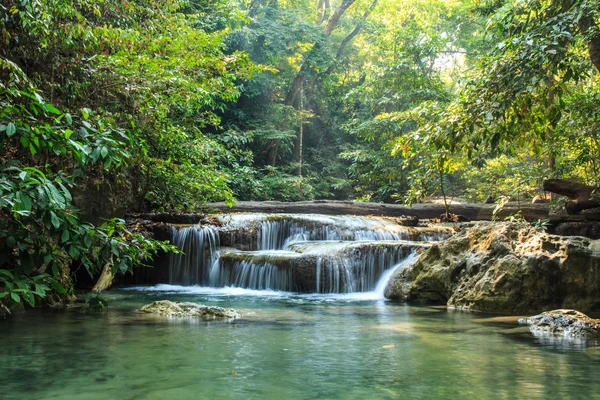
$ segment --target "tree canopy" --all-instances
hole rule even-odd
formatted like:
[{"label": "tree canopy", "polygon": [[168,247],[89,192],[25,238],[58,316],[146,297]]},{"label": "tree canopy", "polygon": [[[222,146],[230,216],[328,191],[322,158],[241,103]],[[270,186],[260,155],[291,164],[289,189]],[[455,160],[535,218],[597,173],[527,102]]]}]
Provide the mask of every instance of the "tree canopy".
[{"label": "tree canopy", "polygon": [[600,166],[600,79],[600,6],[597,0],[172,0],[118,1],[7,0],[0,5],[0,296],[6,304],[29,302],[51,290],[68,290],[64,275],[69,266],[82,265],[93,275],[109,264],[113,273],[130,271],[160,249],[173,248],[130,231],[119,218],[124,212],[195,210],[210,201],[343,199],[413,203],[430,196],[457,197],[479,202],[489,197],[520,200],[536,196],[545,177],[568,177],[597,186]]}]

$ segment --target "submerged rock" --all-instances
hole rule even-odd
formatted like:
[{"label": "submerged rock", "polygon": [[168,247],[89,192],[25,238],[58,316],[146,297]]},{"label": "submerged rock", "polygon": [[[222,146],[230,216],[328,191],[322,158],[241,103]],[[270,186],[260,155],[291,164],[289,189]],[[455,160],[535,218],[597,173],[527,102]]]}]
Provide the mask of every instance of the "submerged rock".
[{"label": "submerged rock", "polygon": [[160,300],[144,306],[137,311],[141,312],[148,313],[164,316],[177,317],[200,317],[208,320],[221,318],[228,319],[238,318],[239,314],[234,309],[226,309],[221,307],[211,306],[207,306],[189,302],[174,302],[166,300]]},{"label": "submerged rock", "polygon": [[579,337],[600,337],[600,320],[593,319],[581,312],[575,310],[565,309],[558,309],[527,318],[519,319],[518,322],[522,324],[526,324],[530,326],[530,330],[535,334],[549,334]]},{"label": "submerged rock", "polygon": [[426,251],[413,267],[399,272],[391,279],[386,291],[386,297],[421,303],[446,304],[452,308],[505,313],[538,312],[544,309],[565,308],[575,308],[587,311],[600,308],[600,242],[581,237],[563,237],[548,234],[527,224],[482,222],[459,232],[441,244],[436,244]]}]

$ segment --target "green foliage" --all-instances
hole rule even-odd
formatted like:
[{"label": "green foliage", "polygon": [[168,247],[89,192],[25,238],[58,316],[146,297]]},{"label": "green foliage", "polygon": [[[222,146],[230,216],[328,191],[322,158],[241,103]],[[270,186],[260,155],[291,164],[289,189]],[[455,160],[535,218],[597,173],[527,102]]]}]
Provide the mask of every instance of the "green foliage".
[{"label": "green foliage", "polygon": [[528,155],[510,157],[503,155],[485,161],[485,165],[480,167],[466,166],[462,169],[461,178],[463,189],[461,197],[476,202],[483,202],[489,195],[498,200],[503,196],[512,201],[528,201],[541,192],[543,180],[548,176],[548,167],[544,160]]},{"label": "green foliage", "polygon": [[314,199],[314,188],[311,183],[310,179],[296,176],[285,173],[278,169],[270,167],[266,167],[262,175],[256,183],[260,191],[258,195],[258,200],[265,200],[276,199],[282,201],[302,201]]},{"label": "green foliage", "polygon": [[334,8],[323,10],[327,2],[208,0],[128,1],[11,0],[0,5],[0,268],[4,271],[1,286],[4,308],[40,297],[58,281],[69,291],[66,266],[78,262],[94,275],[108,262],[117,274],[146,261],[154,251],[173,249],[130,232],[120,220],[110,219],[98,227],[81,220],[71,198],[83,180],[125,176],[134,199],[126,208],[133,210],[193,210],[210,201],[261,200],[293,201],[326,198],[415,203],[429,196],[458,197],[480,202],[491,195],[497,199],[524,201],[537,194],[545,177],[570,177],[599,186],[600,166],[598,53],[600,49],[599,0],[529,0],[491,1],[393,0],[378,3],[354,1],[328,33],[324,28]]},{"label": "green foliage", "polygon": [[[128,231],[123,220],[112,219],[98,227],[80,221],[71,202],[71,194],[67,188],[68,180],[62,173],[53,176],[31,167],[4,166],[0,173],[0,213],[3,217],[0,223],[0,268],[4,268],[7,279],[3,280],[3,289],[10,293],[14,303],[19,303],[12,293],[18,289],[25,300],[33,306],[32,294],[43,298],[49,288],[64,294],[64,289],[58,282],[63,281],[70,265],[74,263],[82,264],[92,277],[104,265],[110,262],[113,274],[132,272],[133,268],[150,260],[157,251],[173,251],[174,247],[166,242],[158,242]],[[35,283],[46,283],[44,287],[37,287],[30,293],[26,291]]]},{"label": "green foliage", "polygon": [[36,299],[41,299],[45,298],[48,292],[52,290],[63,295],[67,290],[56,280],[46,273],[41,273],[34,276],[30,276],[19,273],[14,273],[5,269],[0,269],[0,313],[10,313],[11,309],[25,303],[29,304],[33,308],[36,303]]},{"label": "green foliage", "polygon": [[549,145],[556,156],[558,173],[562,176],[572,178],[579,178],[595,186],[600,186],[600,115],[597,108],[600,103],[600,88],[596,80],[589,86],[563,96],[564,106],[561,119],[556,128],[555,141]]},{"label": "green foliage", "polygon": [[102,310],[108,307],[108,302],[104,299],[97,293],[92,292],[92,293],[87,294],[84,299],[85,303],[88,305],[88,309],[90,310],[99,311],[97,310]]},{"label": "green foliage", "polygon": [[[112,161],[105,160],[105,168],[126,159],[135,173],[151,178],[133,188],[149,205],[164,208],[184,208],[215,200],[232,201],[232,192],[223,184],[224,174],[210,156],[198,157],[205,147],[203,130],[215,130],[220,124],[219,112],[240,95],[238,85],[260,69],[252,65],[244,53],[234,52],[224,53],[224,39],[231,26],[236,26],[241,16],[229,2],[179,1],[124,2],[113,0],[99,2],[77,1],[68,3],[53,1],[21,1],[10,8],[8,17],[0,22],[6,45],[0,53],[0,60],[4,65],[13,64],[27,65],[27,79],[44,94],[53,110],[59,108],[88,110],[101,124],[93,134],[107,133],[117,140],[116,131],[129,140],[126,153],[116,155]],[[164,188],[178,181],[178,196],[169,202],[159,204],[171,193]],[[112,153],[99,141],[98,151],[90,156],[104,158]],[[176,158],[175,164],[163,161]],[[71,112],[72,119],[79,114]],[[145,172],[155,167],[157,171]]]},{"label": "green foliage", "polygon": [[553,145],[559,137],[557,128],[566,109],[565,95],[583,89],[578,85],[594,74],[586,47],[596,28],[583,26],[591,19],[597,18],[599,9],[595,1],[570,2],[566,1],[536,1],[509,2],[492,15],[488,28],[488,38],[496,45],[489,53],[479,59],[478,68],[466,78],[456,99],[441,115],[440,124],[445,126],[451,138],[452,146],[461,147],[470,158],[476,158],[477,154],[501,151],[508,153],[520,148],[539,155],[556,156],[557,149]]},{"label": "green foliage", "polygon": [[[595,137],[596,111],[598,106],[596,70],[592,66],[594,44],[599,34],[597,24],[600,9],[595,1],[572,2],[564,1],[517,1],[494,5],[486,12],[490,17],[487,29],[488,48],[471,64],[476,68],[464,74],[457,91],[438,98],[420,99],[417,104],[390,112],[382,112],[375,118],[383,121],[376,134],[362,135],[368,142],[384,136],[388,142],[375,148],[389,147],[389,140],[397,140],[393,153],[401,152],[410,190],[403,197],[412,201],[429,194],[448,195],[448,190],[472,200],[484,200],[488,195],[505,196],[514,200],[531,199],[540,189],[542,180],[550,176],[577,177],[595,184],[598,155]],[[437,174],[438,185],[432,184]],[[453,39],[454,45],[461,40]],[[474,10],[482,11],[478,5]]]},{"label": "green foliage", "polygon": [[36,297],[44,298],[50,291],[64,295],[70,289],[69,266],[80,263],[93,276],[106,263],[111,264],[113,274],[131,272],[134,267],[146,263],[158,250],[167,251],[175,250],[172,245],[152,240],[128,231],[123,220],[112,219],[98,227],[81,221],[72,202],[71,189],[77,180],[94,171],[120,167],[128,158],[131,140],[122,130],[111,128],[85,108],[79,113],[64,113],[46,101],[24,77],[23,72],[14,64],[6,61],[1,65],[10,78],[2,82],[0,107],[0,148],[4,152],[0,165],[0,266],[3,275],[0,287],[2,309],[6,311],[24,302],[34,307]]}]

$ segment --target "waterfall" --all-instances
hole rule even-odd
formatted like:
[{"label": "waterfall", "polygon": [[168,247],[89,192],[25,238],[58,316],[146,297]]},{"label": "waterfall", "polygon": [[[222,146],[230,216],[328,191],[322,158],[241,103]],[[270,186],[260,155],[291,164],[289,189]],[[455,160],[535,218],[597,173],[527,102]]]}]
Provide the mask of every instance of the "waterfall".
[{"label": "waterfall", "polygon": [[217,230],[213,227],[188,227],[178,229],[173,227],[171,242],[180,250],[185,254],[171,254],[169,262],[169,283],[174,283],[186,285],[203,285],[208,284],[209,280],[208,269],[203,268],[204,265],[209,265],[217,251],[219,244],[219,235]]},{"label": "waterfall", "polygon": [[331,256],[327,255],[319,256],[316,265],[316,276],[315,293],[345,293],[370,291],[374,289],[380,277],[389,268],[409,256],[412,251],[410,248],[398,247],[390,249],[385,247],[375,247],[366,251],[354,251],[349,255],[344,254]]},{"label": "waterfall", "polygon": [[281,268],[267,262],[256,264],[249,261],[240,261],[235,263],[229,268],[216,268],[211,275],[210,286],[215,287],[233,286],[243,288],[259,290],[270,290],[293,291],[293,280],[289,269]]},{"label": "waterfall", "polygon": [[[448,236],[448,230],[436,228],[416,228],[400,226],[384,219],[362,217],[302,215],[234,214],[220,217],[223,226],[199,226],[172,228],[172,242],[186,254],[170,255],[169,266],[169,283],[173,284],[218,287],[228,286],[259,290],[273,290],[312,293],[338,293],[371,292],[378,289],[383,277],[389,277],[393,269],[398,268],[413,257],[416,250],[428,247],[428,243],[414,241],[422,238],[439,240]],[[246,243],[241,247],[230,238],[243,237]]]},{"label": "waterfall", "polygon": [[235,228],[244,228],[253,227],[257,233],[256,250],[268,250],[287,249],[290,244],[296,241],[303,241],[344,240],[349,241],[380,240],[414,240],[437,241],[446,239],[449,235],[447,229],[427,229],[401,226],[384,218],[370,217],[340,216],[279,214],[232,214],[220,216],[219,220],[227,226]]},{"label": "waterfall", "polygon": [[390,280],[396,271],[405,269],[411,267],[415,263],[418,258],[417,254],[413,252],[405,259],[401,262],[397,264],[383,273],[378,281],[374,291],[378,299],[379,298],[384,298],[384,293],[387,286]]}]

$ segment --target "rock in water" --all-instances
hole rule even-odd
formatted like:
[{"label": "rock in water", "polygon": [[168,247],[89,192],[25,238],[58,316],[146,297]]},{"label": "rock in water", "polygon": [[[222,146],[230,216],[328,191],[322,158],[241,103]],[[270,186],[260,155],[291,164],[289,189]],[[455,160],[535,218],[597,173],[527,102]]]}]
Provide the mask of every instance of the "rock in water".
[{"label": "rock in water", "polygon": [[137,311],[141,312],[148,313],[164,316],[177,317],[198,317],[209,320],[222,318],[223,319],[231,319],[238,318],[239,314],[235,310],[212,306],[207,306],[189,302],[174,302],[166,300],[160,300],[144,306]]},{"label": "rock in water", "polygon": [[446,304],[451,308],[514,314],[528,312],[535,313],[544,309],[575,308],[585,312],[600,308],[600,242],[581,237],[567,237],[551,235],[528,224],[508,222],[503,223],[481,222],[459,232],[441,244],[436,244],[426,251],[412,267],[394,274],[386,290],[386,297],[419,303]]},{"label": "rock in water", "polygon": [[550,334],[566,336],[581,337],[600,337],[600,320],[593,319],[578,311],[567,309],[558,309],[527,318],[519,319],[518,323],[530,325],[530,330],[535,334]]}]

